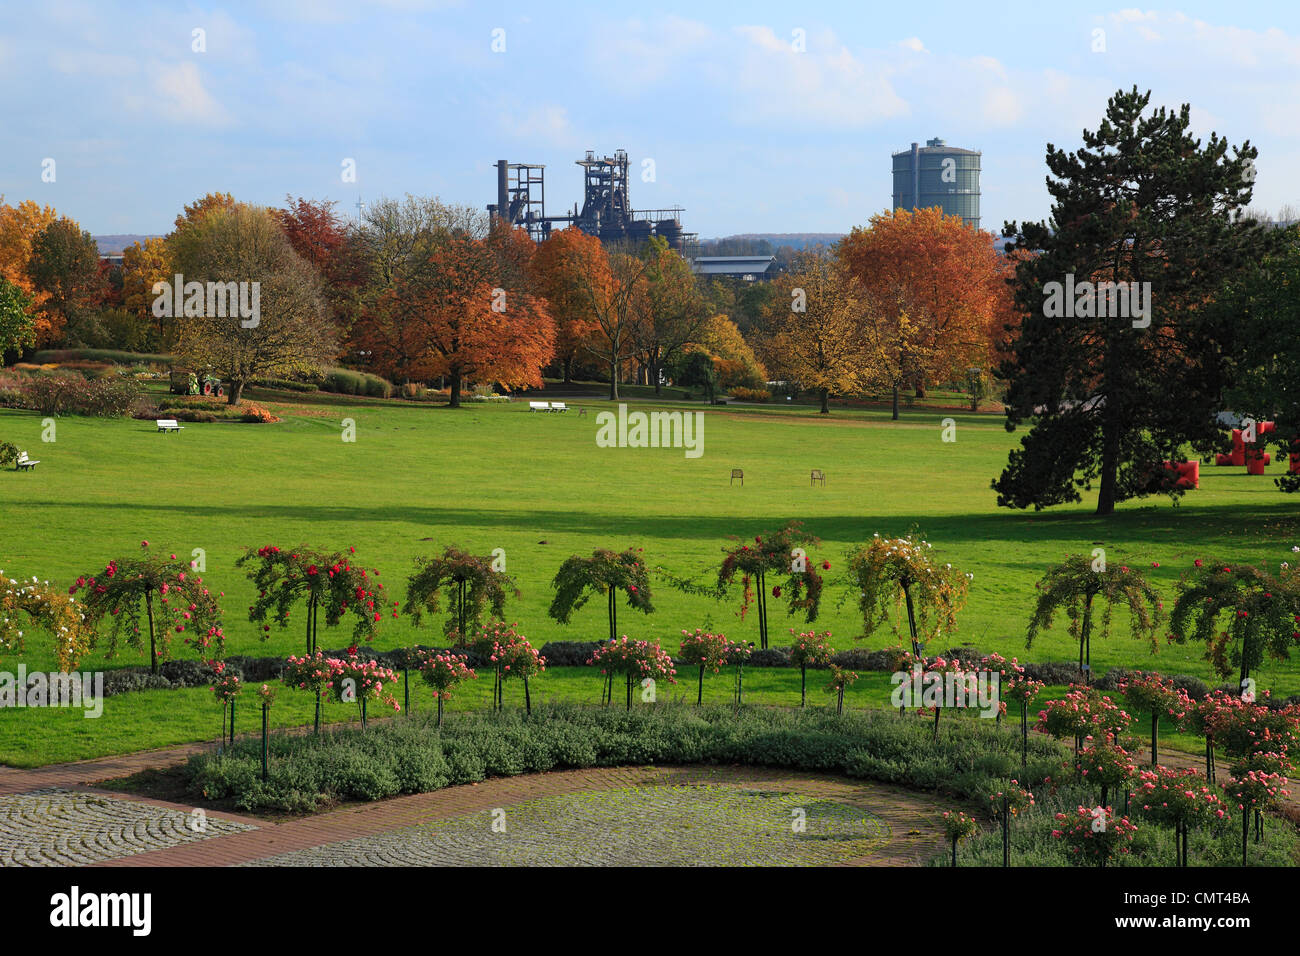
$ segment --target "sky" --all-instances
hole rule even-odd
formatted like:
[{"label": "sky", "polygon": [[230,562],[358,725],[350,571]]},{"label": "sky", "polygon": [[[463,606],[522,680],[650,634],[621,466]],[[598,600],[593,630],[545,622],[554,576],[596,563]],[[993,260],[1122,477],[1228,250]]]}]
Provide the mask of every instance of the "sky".
[{"label": "sky", "polygon": [[410,193],[481,208],[495,199],[495,160],[546,164],[548,212],[560,213],[581,199],[579,160],[587,150],[629,152],[634,208],[682,206],[684,227],[706,238],[753,232],[848,232],[891,204],[890,153],[937,136],[954,145],[982,151],[982,227],[998,232],[1006,220],[1039,220],[1050,215],[1045,147],[1078,148],[1082,128],[1095,129],[1117,89],[1151,90],[1153,106],[1190,104],[1194,133],[1258,147],[1254,207],[1269,212],[1300,203],[1300,8],[1294,0],[1193,3],[1151,10],[1049,0],[976,3],[659,2],[363,0],[288,0],[219,4],[43,0],[0,6],[0,192],[9,203],[31,198],[75,219],[94,234],[167,232],[183,204],[214,190],[262,205],[283,205],[286,195],[333,200],[351,217],[359,201]]}]

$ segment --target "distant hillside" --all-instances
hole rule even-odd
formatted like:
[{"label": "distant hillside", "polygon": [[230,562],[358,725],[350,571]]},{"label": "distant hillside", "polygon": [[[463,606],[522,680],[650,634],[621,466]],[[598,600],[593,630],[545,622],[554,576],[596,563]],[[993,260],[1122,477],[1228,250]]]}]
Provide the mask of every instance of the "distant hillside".
[{"label": "distant hillside", "polygon": [[803,249],[810,246],[823,245],[829,246],[843,238],[845,234],[837,233],[787,233],[785,234],[738,234],[719,241],[737,240],[765,241],[775,248],[786,247],[797,249]]},{"label": "distant hillside", "polygon": [[117,235],[93,236],[101,255],[122,253],[125,249],[139,241],[142,245],[145,240],[158,236],[130,234],[126,235]]}]

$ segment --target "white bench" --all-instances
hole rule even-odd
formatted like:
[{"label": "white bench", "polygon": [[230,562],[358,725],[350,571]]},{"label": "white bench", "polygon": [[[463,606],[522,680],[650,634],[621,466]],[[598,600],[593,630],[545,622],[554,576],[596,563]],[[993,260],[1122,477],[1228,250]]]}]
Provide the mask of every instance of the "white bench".
[{"label": "white bench", "polygon": [[172,431],[178,431],[184,428],[177,420],[167,420],[156,420],[157,430],[164,433]]},{"label": "white bench", "polygon": [[550,409],[547,402],[529,401],[529,407],[531,412],[544,411],[550,411]]},{"label": "white bench", "polygon": [[40,460],[31,459],[26,451],[23,451],[18,454],[15,464],[17,470],[30,470],[40,463]]},{"label": "white bench", "polygon": [[550,410],[554,412],[564,412],[568,410],[567,405],[562,402],[550,402]]}]

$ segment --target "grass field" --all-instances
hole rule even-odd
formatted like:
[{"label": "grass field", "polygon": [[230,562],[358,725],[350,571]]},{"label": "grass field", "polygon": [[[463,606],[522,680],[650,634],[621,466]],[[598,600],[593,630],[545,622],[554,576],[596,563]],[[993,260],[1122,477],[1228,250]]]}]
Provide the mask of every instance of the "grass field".
[{"label": "grass field", "polygon": [[[0,472],[0,569],[15,577],[36,575],[62,585],[149,540],[156,552],[206,552],[206,584],[224,592],[228,654],[285,655],[303,650],[297,623],[264,639],[245,616],[252,586],[233,565],[245,546],[275,544],[357,549],[357,559],[378,570],[394,598],[402,597],[413,558],[453,543],[484,554],[501,547],[523,593],[506,611],[533,642],[598,639],[606,629],[603,603],[592,602],[566,627],[547,618],[551,579],[564,557],[598,547],[644,547],[647,563],[710,583],[730,535],[752,537],[795,517],[823,541],[813,556],[833,562],[817,630],[831,629],[836,647],[850,647],[861,632],[854,596],[840,579],[847,549],[873,536],[921,531],[942,559],[974,574],[969,603],[947,645],[963,643],[1027,660],[1073,660],[1077,652],[1061,625],[1025,653],[1024,634],[1038,576],[1068,553],[1105,547],[1109,561],[1143,567],[1171,605],[1177,576],[1198,556],[1276,566],[1300,540],[1296,505],[1265,479],[1236,468],[1202,468],[1202,485],[1175,508],[1165,497],[1127,503],[1108,519],[1092,516],[1093,501],[1037,514],[997,509],[989,485],[1019,437],[1005,432],[1000,415],[914,408],[892,423],[887,409],[842,410],[821,417],[810,407],[753,406],[704,409],[703,456],[689,460],[680,449],[597,448],[595,414],[609,403],[580,398],[568,414],[532,414],[525,403],[469,406],[461,410],[341,396],[254,392],[284,421],[274,425],[192,424],[179,435],[159,435],[150,421],[61,418],[56,442],[42,444],[39,414],[0,409],[0,435],[43,461],[33,473]],[[51,710],[9,710],[0,721],[0,762],[26,765],[215,737],[221,711],[208,691],[149,692],[109,698],[100,721]],[[655,589],[653,615],[620,614],[620,632],[659,640],[674,653],[681,628],[709,627],[756,640],[756,620],[738,621],[739,594],[724,604],[662,586]],[[1198,646],[1164,646],[1156,657],[1130,639],[1118,616],[1114,635],[1092,643],[1093,667],[1151,666],[1216,682]],[[598,700],[599,687],[588,671],[549,671],[534,684],[538,695]],[[746,671],[747,700],[798,702],[798,674]],[[442,642],[438,621],[417,629],[402,618],[384,621],[377,648]],[[1300,660],[1266,663],[1259,685],[1284,695],[1300,693]],[[0,661],[2,668],[54,669],[48,638],[28,633],[26,652]],[[870,675],[849,693],[856,706],[887,699],[887,676]],[[284,691],[275,713],[277,724],[309,720],[306,701]],[[110,663],[97,651],[81,663],[81,670],[144,663],[144,653],[128,649]],[[772,600],[772,635],[779,645],[795,625]],[[343,647],[349,635],[321,630],[323,647]],[[956,420],[956,442],[941,441],[943,417]],[[355,420],[356,442],[341,441],[344,418]],[[468,706],[489,690],[474,687],[454,704]],[[809,486],[810,468],[825,470],[826,486]],[[726,675],[705,684],[725,700]],[[732,468],[744,469],[744,485],[728,483]],[[893,639],[877,633],[868,646],[882,646]]]}]

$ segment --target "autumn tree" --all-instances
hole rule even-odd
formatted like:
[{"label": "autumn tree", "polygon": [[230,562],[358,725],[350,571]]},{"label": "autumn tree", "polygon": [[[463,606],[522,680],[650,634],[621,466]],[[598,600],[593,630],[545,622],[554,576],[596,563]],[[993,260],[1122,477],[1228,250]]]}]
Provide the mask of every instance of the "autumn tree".
[{"label": "autumn tree", "polygon": [[641,257],[647,264],[644,294],[636,299],[642,310],[641,320],[633,325],[632,339],[643,360],[657,396],[662,392],[660,370],[677,356],[687,344],[695,340],[710,318],[710,312],[688,262],[667,244],[663,237],[652,237],[642,250]]},{"label": "autumn tree", "polygon": [[587,343],[598,328],[581,278],[588,275],[596,288],[604,288],[608,282],[608,257],[599,239],[573,226],[553,233],[539,245],[532,264],[535,290],[544,298],[555,325],[555,358],[560,364],[564,382],[571,382],[574,365],[587,350]]},{"label": "autumn tree", "polygon": [[148,340],[154,348],[161,351],[170,349],[174,346],[177,332],[174,318],[154,314],[153,306],[156,296],[152,290],[157,282],[173,282],[174,271],[169,248],[164,238],[155,237],[134,243],[123,251],[122,280],[123,308],[134,317],[141,326],[149,329]]},{"label": "autumn tree", "polygon": [[91,235],[72,220],[63,217],[47,225],[32,242],[28,270],[33,284],[42,297],[36,322],[38,342],[43,343],[58,341],[66,330],[88,320],[90,311],[99,304],[102,292],[99,255],[97,245]]},{"label": "autumn tree", "polygon": [[194,202],[185,205],[174,221],[174,234],[180,234],[186,229],[201,222],[209,213],[220,210],[230,210],[239,205],[230,193],[215,192],[207,194]]},{"label": "autumn tree", "polygon": [[771,349],[782,356],[784,366],[800,385],[818,392],[821,399],[821,414],[829,414],[829,396],[859,393],[877,381],[878,368],[860,333],[867,311],[866,297],[843,262],[834,257],[820,253],[806,253],[797,258],[794,270],[776,280],[772,303],[774,332],[771,342]]},{"label": "autumn tree", "polygon": [[16,206],[6,205],[0,195],[0,275],[23,291],[31,300],[31,314],[35,317],[35,310],[42,304],[45,294],[38,291],[30,275],[29,268],[33,243],[46,227],[58,218],[54,209],[48,206],[43,207],[30,200],[23,201]]},{"label": "autumn tree", "polygon": [[1183,445],[1215,440],[1226,376],[1220,324],[1206,307],[1220,287],[1269,250],[1273,240],[1259,226],[1236,215],[1251,201],[1255,149],[1245,142],[1231,157],[1227,140],[1212,133],[1206,142],[1191,133],[1190,106],[1147,112],[1150,96],[1134,90],[1113,95],[1097,131],[1083,131],[1083,146],[1072,153],[1047,146],[1048,188],[1054,200],[1051,222],[1006,225],[1003,234],[1016,240],[1007,248],[1039,251],[1017,268],[1014,293],[1022,319],[1012,357],[1000,370],[1007,382],[1006,428],[1033,423],[993,487],[1001,507],[1038,508],[1082,500],[1079,491],[1099,482],[1096,514],[1111,515],[1119,502],[1152,492],[1151,470],[1164,460],[1178,460]]},{"label": "autumn tree", "polygon": [[[987,360],[991,322],[998,311],[998,300],[1007,296],[991,234],[964,224],[960,216],[945,216],[938,207],[910,211],[902,209],[873,216],[867,228],[856,228],[839,245],[838,252],[870,297],[879,320],[897,334],[876,338],[893,341],[897,349],[890,363],[915,390],[917,397],[924,397],[926,384],[964,377],[964,369]],[[897,418],[897,385],[893,401]]]},{"label": "autumn tree", "polygon": [[[270,210],[242,204],[212,211],[168,239],[177,270],[190,282],[223,284],[247,283],[247,299],[241,291],[240,300],[258,304],[251,319],[236,315],[186,314],[179,318],[178,357],[198,370],[210,368],[228,382],[228,404],[238,405],[244,387],[253,379],[265,376],[281,376],[315,370],[334,357],[335,345],[315,270],[294,251]],[[182,303],[173,303],[173,312],[182,313]]]},{"label": "autumn tree", "polygon": [[628,357],[634,342],[635,323],[645,315],[643,297],[646,293],[646,274],[653,267],[650,257],[639,257],[622,250],[612,251],[604,261],[593,255],[583,254],[580,249],[571,247],[565,254],[566,269],[571,277],[579,307],[590,314],[595,327],[593,334],[584,342],[584,349],[600,361],[610,371],[610,401],[617,401],[621,366]]},{"label": "autumn tree", "polygon": [[461,388],[466,381],[498,383],[506,387],[541,386],[541,368],[551,360],[554,344],[554,327],[543,300],[529,292],[529,265],[536,248],[524,231],[498,227],[481,238],[455,230],[430,244],[421,263],[402,262],[400,274],[388,290],[366,311],[353,331],[353,339],[369,348],[375,366],[393,377],[416,378],[445,375],[450,383],[450,406],[459,408]]}]

